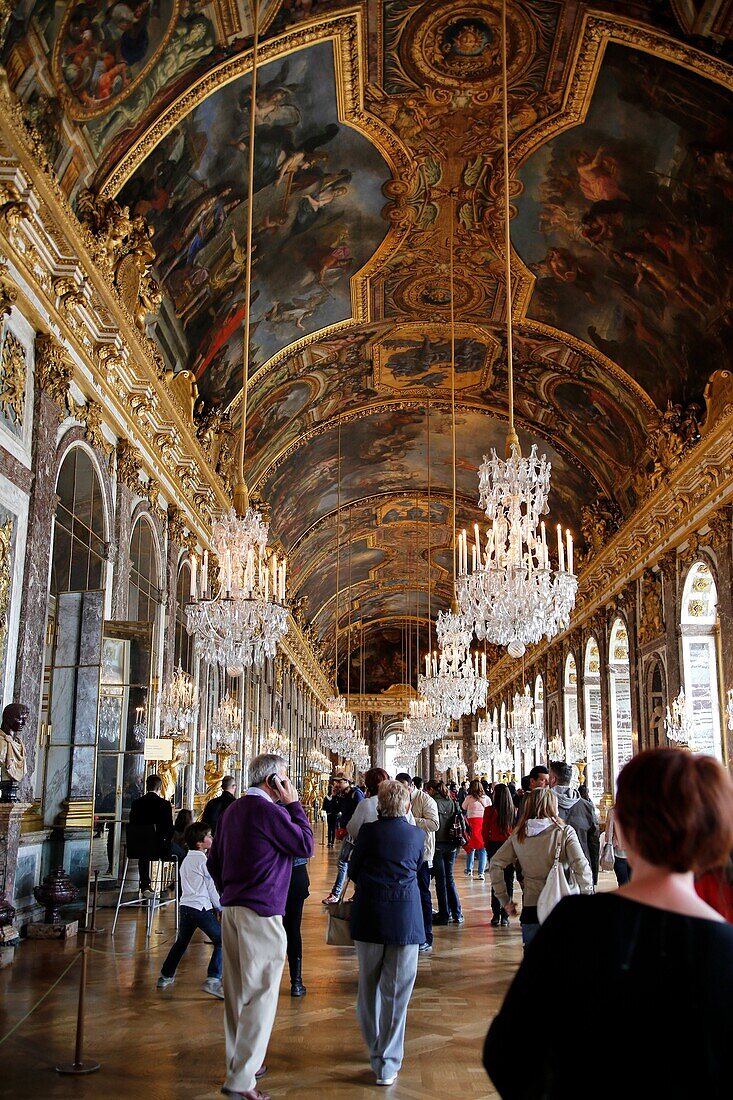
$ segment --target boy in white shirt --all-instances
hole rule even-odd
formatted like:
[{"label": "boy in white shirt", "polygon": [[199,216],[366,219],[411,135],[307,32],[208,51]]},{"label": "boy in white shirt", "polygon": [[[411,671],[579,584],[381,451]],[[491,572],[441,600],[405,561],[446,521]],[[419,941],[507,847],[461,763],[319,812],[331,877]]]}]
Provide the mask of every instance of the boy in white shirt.
[{"label": "boy in white shirt", "polygon": [[222,911],[219,896],[207,867],[207,855],[213,840],[210,825],[197,821],[186,828],[184,838],[189,851],[181,864],[180,873],[181,892],[179,930],[177,939],[165,959],[157,984],[157,988],[165,988],[174,982],[176,969],[196,929],[200,928],[212,943],[214,947],[207,973],[207,978],[202,987],[204,991],[220,999],[224,997],[221,981],[222,967],[221,929],[217,914]]}]

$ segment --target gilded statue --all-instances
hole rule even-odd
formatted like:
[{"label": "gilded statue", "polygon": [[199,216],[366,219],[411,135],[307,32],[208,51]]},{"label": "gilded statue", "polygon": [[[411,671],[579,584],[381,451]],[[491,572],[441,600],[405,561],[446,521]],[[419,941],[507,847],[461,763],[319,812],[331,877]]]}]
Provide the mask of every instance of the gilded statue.
[{"label": "gilded statue", "polygon": [[207,802],[212,798],[221,794],[221,781],[224,775],[224,771],[212,760],[207,760],[204,765],[204,779],[206,784],[206,788],[203,801]]}]

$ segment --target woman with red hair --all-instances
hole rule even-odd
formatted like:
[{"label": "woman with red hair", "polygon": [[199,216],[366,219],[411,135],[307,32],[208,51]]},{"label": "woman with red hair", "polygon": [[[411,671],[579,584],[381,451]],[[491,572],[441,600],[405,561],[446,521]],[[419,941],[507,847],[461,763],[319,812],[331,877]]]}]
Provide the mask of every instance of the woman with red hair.
[{"label": "woman with red hair", "polygon": [[[723,1100],[731,1091],[729,1054],[733,1047],[733,928],[695,892],[695,873],[723,863],[733,847],[733,780],[716,760],[675,748],[642,751],[625,766],[618,779],[616,818],[633,872],[632,880],[614,892],[563,898],[536,934],[486,1038],[483,1062],[501,1097],[511,1100],[567,1100],[574,1057],[593,1058],[601,1048],[605,1056],[589,1088],[595,1100],[623,1096]],[[623,1046],[614,1050],[612,1033],[599,1029],[599,1005],[603,1021],[623,1021]]]}]

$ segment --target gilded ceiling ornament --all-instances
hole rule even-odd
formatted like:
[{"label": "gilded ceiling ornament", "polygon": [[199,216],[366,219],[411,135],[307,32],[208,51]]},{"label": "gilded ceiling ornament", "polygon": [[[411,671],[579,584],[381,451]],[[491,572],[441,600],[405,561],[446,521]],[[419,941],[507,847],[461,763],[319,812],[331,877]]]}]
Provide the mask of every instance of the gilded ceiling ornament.
[{"label": "gilded ceiling ornament", "polygon": [[21,223],[31,216],[31,209],[29,205],[23,198],[17,186],[12,181],[1,181],[0,186],[0,226],[4,227],[10,237],[14,238]]},{"label": "gilded ceiling ornament", "polygon": [[69,394],[67,405],[69,413],[84,426],[84,438],[94,447],[98,449],[106,456],[111,456],[115,449],[114,445],[105,436],[103,430],[103,418],[101,405],[97,402],[90,399],[85,403],[76,403]]},{"label": "gilded ceiling ornament", "polygon": [[619,527],[621,522],[621,513],[617,504],[605,497],[599,497],[592,505],[584,505],[581,509],[581,528],[587,549],[587,556],[599,553]]},{"label": "gilded ceiling ornament", "polygon": [[733,511],[730,506],[718,509],[713,515],[708,517],[707,521],[709,529],[708,540],[711,547],[718,549],[730,544],[731,538],[733,531]]},{"label": "gilded ceiling ornament", "polygon": [[140,468],[137,449],[128,440],[120,440],[116,446],[117,468],[117,480],[132,490],[140,491],[142,487],[140,481]]},{"label": "gilded ceiling ornament", "polygon": [[78,283],[73,276],[62,276],[52,280],[53,290],[57,298],[59,312],[67,319],[74,307],[83,303],[85,299],[84,288],[84,283]]},{"label": "gilded ceiling ornament", "polygon": [[0,267],[0,322],[9,315],[17,300],[18,294],[17,289],[4,277],[4,273],[7,269],[6,265],[5,268]]},{"label": "gilded ceiling ornament", "polygon": [[17,427],[21,428],[23,424],[27,370],[26,358],[24,346],[12,330],[6,328],[0,334],[2,339],[0,357],[0,412]]},{"label": "gilded ceiling ornament", "polygon": [[40,389],[60,406],[66,405],[69,384],[73,375],[73,364],[67,357],[65,352],[54,336],[41,333],[36,336],[35,347],[35,378]]}]

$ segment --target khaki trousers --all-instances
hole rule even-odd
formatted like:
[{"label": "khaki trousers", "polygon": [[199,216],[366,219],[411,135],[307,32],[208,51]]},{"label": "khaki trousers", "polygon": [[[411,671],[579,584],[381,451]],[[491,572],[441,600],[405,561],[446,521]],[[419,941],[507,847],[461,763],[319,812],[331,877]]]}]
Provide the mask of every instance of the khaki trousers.
[{"label": "khaki trousers", "polygon": [[225,997],[225,1036],[227,1071],[225,1087],[235,1091],[244,1092],[255,1088],[255,1072],[263,1065],[276,1013],[280,983],[286,952],[286,937],[281,916],[263,917],[244,906],[226,906],[222,916],[223,981]]}]

